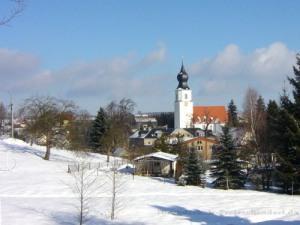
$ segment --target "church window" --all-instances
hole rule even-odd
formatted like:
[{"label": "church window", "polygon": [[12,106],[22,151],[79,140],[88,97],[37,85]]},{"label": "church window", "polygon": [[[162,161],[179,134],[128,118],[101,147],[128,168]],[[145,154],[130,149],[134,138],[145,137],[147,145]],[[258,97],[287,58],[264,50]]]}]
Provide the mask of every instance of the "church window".
[{"label": "church window", "polygon": [[185,94],[185,99],[188,99],[188,94]]}]

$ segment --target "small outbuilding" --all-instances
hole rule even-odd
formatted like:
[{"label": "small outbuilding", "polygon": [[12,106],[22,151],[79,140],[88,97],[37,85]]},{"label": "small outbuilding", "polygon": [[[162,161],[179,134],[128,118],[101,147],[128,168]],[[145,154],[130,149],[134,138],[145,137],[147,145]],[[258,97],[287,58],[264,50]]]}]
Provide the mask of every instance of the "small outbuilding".
[{"label": "small outbuilding", "polygon": [[135,165],[135,173],[139,175],[154,176],[170,177],[174,177],[176,165],[177,158],[178,156],[173,154],[162,152],[156,152],[154,153],[153,153],[141,156],[134,159]]}]

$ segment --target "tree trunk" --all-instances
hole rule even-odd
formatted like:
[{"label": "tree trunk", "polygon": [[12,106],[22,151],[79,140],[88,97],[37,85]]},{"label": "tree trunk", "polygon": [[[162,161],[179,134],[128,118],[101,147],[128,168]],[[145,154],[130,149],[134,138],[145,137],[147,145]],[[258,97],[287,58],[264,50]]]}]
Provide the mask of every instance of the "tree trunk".
[{"label": "tree trunk", "polygon": [[50,145],[47,145],[46,148],[46,152],[44,158],[44,160],[49,160],[50,158]]},{"label": "tree trunk", "polygon": [[175,179],[177,182],[179,178],[183,173],[183,161],[182,163],[181,159],[179,159],[176,164],[175,173]]},{"label": "tree trunk", "polygon": [[115,203],[116,199],[116,172],[117,171],[113,170],[112,188],[112,204],[111,208],[112,206],[111,211],[111,220],[114,220],[115,216],[115,207],[116,201]]},{"label": "tree trunk", "polygon": [[83,220],[84,214],[83,216],[84,210],[84,196],[85,198],[84,193],[84,168],[81,168],[80,175],[80,180],[81,178],[80,183],[80,225],[83,225]]},{"label": "tree trunk", "polygon": [[[208,160],[208,153],[207,144],[207,140],[205,140],[205,156],[204,160]],[[206,138],[206,137],[205,136],[205,138]]]},{"label": "tree trunk", "polygon": [[111,162],[110,161],[110,155],[112,151],[113,148],[112,147],[108,147],[107,150],[107,163]]},{"label": "tree trunk", "polygon": [[46,152],[44,158],[45,160],[49,160],[50,158],[50,150],[51,146],[50,145],[49,136],[47,136],[46,139]]},{"label": "tree trunk", "polygon": [[226,169],[226,189],[229,190],[229,181],[228,172]]},{"label": "tree trunk", "polygon": [[79,218],[80,216],[79,220],[80,224],[78,225],[83,225],[83,202],[82,195],[80,201],[81,201],[80,204],[80,215]]},{"label": "tree trunk", "polygon": [[107,150],[107,163],[111,162],[110,161],[110,150]]}]

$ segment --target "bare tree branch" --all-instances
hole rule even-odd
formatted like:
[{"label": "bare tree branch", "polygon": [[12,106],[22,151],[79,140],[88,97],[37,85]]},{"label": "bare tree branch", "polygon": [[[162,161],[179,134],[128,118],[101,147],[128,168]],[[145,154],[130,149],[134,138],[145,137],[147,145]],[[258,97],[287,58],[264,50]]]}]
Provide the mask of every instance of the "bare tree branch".
[{"label": "bare tree branch", "polygon": [[13,19],[22,13],[25,8],[25,0],[12,0],[10,1],[14,3],[14,6],[10,11],[8,15],[4,16],[0,19],[0,26],[6,25],[10,23]]}]

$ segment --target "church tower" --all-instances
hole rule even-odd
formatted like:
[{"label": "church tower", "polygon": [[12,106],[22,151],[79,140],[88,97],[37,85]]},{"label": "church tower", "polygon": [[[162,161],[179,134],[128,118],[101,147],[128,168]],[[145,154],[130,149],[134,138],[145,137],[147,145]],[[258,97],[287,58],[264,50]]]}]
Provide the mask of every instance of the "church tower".
[{"label": "church tower", "polygon": [[192,127],[193,107],[192,96],[192,92],[188,86],[187,82],[188,80],[188,75],[184,68],[183,61],[182,64],[181,69],[177,76],[177,79],[179,83],[175,91],[175,105],[174,120],[175,129],[178,128],[190,128]]}]

